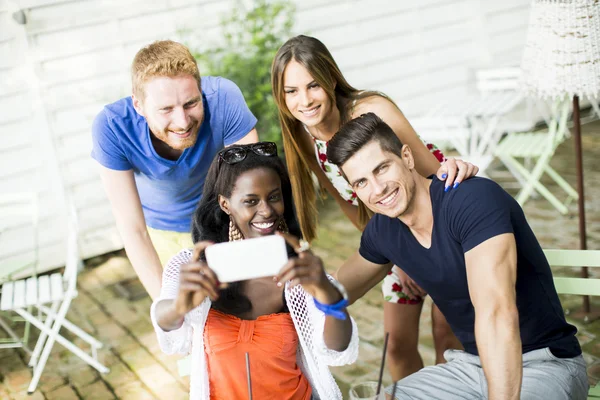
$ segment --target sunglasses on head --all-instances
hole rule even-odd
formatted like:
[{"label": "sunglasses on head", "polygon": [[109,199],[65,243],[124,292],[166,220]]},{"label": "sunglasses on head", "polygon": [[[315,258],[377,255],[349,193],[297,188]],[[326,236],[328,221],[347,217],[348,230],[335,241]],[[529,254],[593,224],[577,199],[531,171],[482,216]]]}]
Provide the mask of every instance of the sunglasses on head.
[{"label": "sunglasses on head", "polygon": [[242,161],[246,158],[249,151],[251,151],[260,156],[265,156],[269,157],[273,156],[277,156],[277,145],[273,142],[259,142],[250,145],[240,146],[232,146],[222,150],[218,154],[219,160],[219,164],[223,161],[230,165],[238,163]]}]

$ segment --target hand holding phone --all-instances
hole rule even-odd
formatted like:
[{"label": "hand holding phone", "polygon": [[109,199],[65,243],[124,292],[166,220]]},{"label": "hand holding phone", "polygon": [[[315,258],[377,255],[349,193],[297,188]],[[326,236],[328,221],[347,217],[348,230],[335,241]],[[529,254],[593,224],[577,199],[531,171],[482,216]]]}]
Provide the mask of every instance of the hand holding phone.
[{"label": "hand holding phone", "polygon": [[203,241],[196,244],[194,248],[192,258],[189,263],[184,264],[180,267],[179,276],[179,291],[174,303],[174,309],[178,316],[182,317],[190,311],[200,305],[206,297],[210,297],[214,301],[218,296],[218,290],[221,285],[214,272],[208,267],[206,263],[200,260],[200,253],[212,244],[213,242]]},{"label": "hand holding phone", "polygon": [[208,266],[215,272],[220,282],[232,282],[257,278],[277,275],[288,260],[287,252],[284,238],[277,235],[271,235],[262,237],[237,241],[220,243],[212,245],[206,248],[205,253]]}]

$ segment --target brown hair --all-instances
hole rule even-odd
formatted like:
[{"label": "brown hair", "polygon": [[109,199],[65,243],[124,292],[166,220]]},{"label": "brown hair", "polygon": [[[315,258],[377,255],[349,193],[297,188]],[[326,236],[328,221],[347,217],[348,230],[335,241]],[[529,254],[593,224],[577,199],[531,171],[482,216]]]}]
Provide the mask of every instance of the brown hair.
[{"label": "brown hair", "polygon": [[332,139],[328,142],[327,155],[328,160],[340,168],[352,157],[366,145],[374,141],[378,142],[382,150],[396,155],[401,158],[403,145],[400,140],[389,125],[385,123],[382,119],[372,112],[368,112],[344,124]]},{"label": "brown hair", "polygon": [[[385,96],[378,92],[368,91],[361,91],[353,87],[347,82],[328,49],[322,42],[315,38],[303,35],[299,35],[288,40],[278,51],[273,61],[271,70],[272,92],[278,111],[282,133],[285,155],[291,181],[298,220],[304,238],[309,241],[313,240],[316,236],[317,224],[317,207],[316,202],[317,196],[306,156],[300,149],[298,139],[300,134],[305,134],[302,124],[293,116],[286,106],[283,77],[285,69],[290,61],[294,60],[306,68],[319,86],[323,88],[330,100],[339,110],[342,125],[350,119],[353,103],[357,100],[376,95]],[[370,217],[370,212],[359,200],[359,222],[362,229]]]},{"label": "brown hair", "polygon": [[193,76],[198,83],[200,89],[200,75],[197,63],[187,47],[177,42],[169,40],[157,41],[139,50],[135,56],[131,68],[133,94],[140,99],[144,99],[144,84],[151,78],[158,76],[162,76],[173,77],[182,74],[188,74]]}]

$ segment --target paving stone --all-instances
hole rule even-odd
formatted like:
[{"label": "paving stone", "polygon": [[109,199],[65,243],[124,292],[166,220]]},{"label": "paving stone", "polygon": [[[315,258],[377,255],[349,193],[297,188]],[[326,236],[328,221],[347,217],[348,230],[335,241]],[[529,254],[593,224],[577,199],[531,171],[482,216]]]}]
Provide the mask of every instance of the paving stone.
[{"label": "paving stone", "polygon": [[110,372],[102,377],[111,387],[115,389],[119,387],[124,386],[133,382],[137,381],[138,377],[124,364],[119,362],[110,367]]},{"label": "paving stone", "polygon": [[19,371],[24,369],[27,370],[26,366],[19,355],[15,350],[11,349],[7,349],[8,356],[5,357],[0,360],[0,374],[5,376],[10,373],[15,371]]},{"label": "paving stone", "polygon": [[71,386],[65,385],[50,392],[45,392],[45,396],[47,400],[78,400],[79,397]]},{"label": "paving stone", "polygon": [[87,366],[83,366],[73,371],[69,374],[71,384],[76,387],[79,392],[82,392],[82,388],[86,387],[99,379],[97,371],[91,367]]},{"label": "paving stone", "polygon": [[116,340],[111,341],[111,346],[113,350],[120,354],[139,348],[141,343],[133,337],[129,335],[125,335],[120,338],[114,339]]},{"label": "paving stone", "polygon": [[99,351],[98,358],[101,363],[107,367],[110,368],[114,365],[120,363],[120,358],[111,351],[110,351],[104,347],[104,348]]},{"label": "paving stone", "polygon": [[[131,278],[136,276],[128,260],[123,257],[112,257],[96,269],[96,274],[102,283],[107,286],[112,285],[123,280]],[[128,268],[124,267],[128,264]]]},{"label": "paving stone", "polygon": [[359,335],[359,339],[370,343],[374,343],[382,340],[385,336],[383,324],[375,324],[369,321],[362,321],[357,321]]},{"label": "paving stone", "polygon": [[175,371],[171,373],[173,373],[177,380],[187,393],[189,393],[190,387],[190,376],[181,377],[179,376],[177,371]]},{"label": "paving stone", "polygon": [[118,344],[119,340],[128,335],[126,332],[120,325],[113,323],[108,323],[98,327],[97,339],[105,343],[113,345]]},{"label": "paving stone", "polygon": [[94,291],[103,287],[103,283],[96,275],[92,273],[82,274],[78,275],[78,285],[87,291]]},{"label": "paving stone", "polygon": [[124,324],[129,332],[136,337],[143,336],[150,334],[154,335],[154,342],[156,342],[156,335],[152,324],[148,318],[141,317],[136,315],[136,318],[130,321],[128,321]]},{"label": "paving stone", "polygon": [[151,391],[154,395],[160,398],[163,393],[168,389],[173,391],[175,394],[183,390],[179,385],[176,380],[163,366],[156,363],[153,363],[146,366],[135,371],[140,379]]},{"label": "paving stone", "polygon": [[160,349],[156,334],[152,326],[150,326],[150,330],[136,335],[137,340],[145,347],[149,350],[154,353],[158,352]]},{"label": "paving stone", "polygon": [[86,291],[80,291],[77,297],[74,301],[74,303],[79,310],[87,315],[101,310],[100,305],[92,298],[88,295]]},{"label": "paving stone", "polygon": [[137,311],[137,315],[142,317],[151,322],[150,313],[150,306],[151,308],[152,301],[149,297],[145,297],[145,298],[138,299],[138,300],[132,303],[133,308]]},{"label": "paving stone", "polygon": [[115,299],[115,293],[113,289],[102,284],[98,285],[100,286],[92,290],[88,290],[88,292],[93,299],[100,304],[104,311],[110,314],[111,308],[110,310],[111,303],[121,299]]},{"label": "paving stone", "polygon": [[588,376],[593,378],[597,380],[600,380],[600,363],[595,363],[595,364],[588,366],[587,373],[588,371]]},{"label": "paving stone", "polygon": [[156,361],[152,355],[144,348],[139,347],[121,354],[121,357],[124,363],[133,371],[137,373],[138,370],[143,368],[149,365],[153,365]]},{"label": "paving stone", "polygon": [[595,339],[595,336],[590,334],[586,334],[586,333],[580,331],[579,333],[578,331],[577,337],[581,345],[583,346],[591,342]]},{"label": "paving stone", "polygon": [[39,391],[37,391],[30,395],[27,391],[23,391],[18,393],[12,393],[10,396],[11,399],[16,400],[43,400],[47,398],[38,390]]},{"label": "paving stone", "polygon": [[87,314],[88,321],[89,320],[97,329],[97,327],[105,325],[113,322],[108,314],[103,311],[99,309]]},{"label": "paving stone", "polygon": [[359,355],[358,359],[367,362],[380,362],[383,354],[382,347],[377,346],[373,344],[363,340],[359,341]]},{"label": "paving stone", "polygon": [[141,382],[137,381],[126,385],[119,387],[115,389],[115,394],[119,400],[156,400],[157,398],[150,393],[142,384]]},{"label": "paving stone", "polygon": [[422,358],[425,367],[426,366],[430,366],[435,365],[436,357],[436,355],[434,347],[419,343],[418,350]]},{"label": "paving stone", "polygon": [[106,385],[103,381],[100,380],[85,386],[81,388],[78,388],[78,392],[80,393],[81,397],[90,400],[107,400],[116,398],[109,390]]},{"label": "paving stone", "polygon": [[185,389],[185,390],[177,386],[169,385],[164,385],[159,387],[152,390],[153,394],[159,399],[180,400],[189,400],[189,388]]},{"label": "paving stone", "polygon": [[106,310],[113,320],[119,321],[125,326],[133,321],[136,321],[139,317],[136,309],[130,306],[125,299],[117,298],[113,298],[106,301]]},{"label": "paving stone", "polygon": [[26,390],[30,383],[32,375],[29,369],[20,369],[11,371],[4,375],[4,379],[3,382],[6,386],[10,392],[19,392],[23,390]]},{"label": "paving stone", "polygon": [[[379,377],[380,363],[378,362],[367,363],[359,360],[355,364],[338,367],[332,367],[332,371],[335,377],[337,382],[345,384],[344,386],[349,387],[357,383],[368,381],[377,381]],[[391,379],[385,373],[384,375],[383,383],[386,385],[391,383]],[[346,389],[345,396],[348,395],[347,391]]]},{"label": "paving stone", "polygon": [[47,364],[41,376],[39,381],[38,386],[42,391],[47,392],[52,391],[57,388],[63,386],[66,382],[66,378],[61,374],[60,370],[55,367],[51,364],[49,365]]},{"label": "paving stone", "polygon": [[369,305],[365,302],[359,300],[354,306],[350,308],[350,312],[356,320],[362,320],[367,321],[373,324],[382,326],[383,322],[383,308]]}]

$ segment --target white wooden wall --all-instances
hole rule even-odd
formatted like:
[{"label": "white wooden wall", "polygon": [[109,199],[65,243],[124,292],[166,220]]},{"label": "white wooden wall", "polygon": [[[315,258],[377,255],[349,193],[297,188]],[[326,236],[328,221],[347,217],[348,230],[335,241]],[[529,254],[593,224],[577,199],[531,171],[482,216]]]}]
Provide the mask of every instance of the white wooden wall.
[{"label": "white wooden wall", "polygon": [[[236,4],[231,0],[0,0],[0,193],[31,190],[39,191],[41,216],[39,241],[42,267],[50,267],[62,264],[64,241],[64,218],[61,182],[78,209],[83,256],[89,257],[122,247],[94,162],[90,157],[91,141],[90,127],[92,119],[104,105],[130,93],[129,67],[136,50],[156,39],[187,37],[197,43],[213,43],[220,40],[219,18]],[[295,33],[306,33],[320,38],[330,49],[348,80],[357,88],[381,90],[391,96],[410,118],[434,104],[437,98],[469,89],[475,68],[519,64],[526,33],[529,0],[303,0],[294,0],[297,5]],[[0,265],[31,248],[31,226],[16,222],[0,230]],[[10,15],[19,8],[25,10],[27,25],[17,25]]]}]

